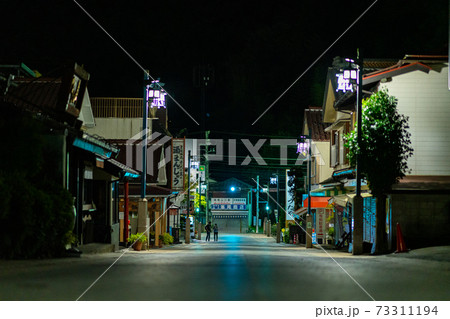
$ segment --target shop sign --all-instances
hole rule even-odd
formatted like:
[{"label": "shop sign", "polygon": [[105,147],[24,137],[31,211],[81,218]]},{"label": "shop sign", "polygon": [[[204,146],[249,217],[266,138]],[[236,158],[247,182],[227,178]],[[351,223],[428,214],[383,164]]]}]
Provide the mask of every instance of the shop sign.
[{"label": "shop sign", "polygon": [[246,205],[227,204],[211,204],[211,209],[214,210],[246,210]]},{"label": "shop sign", "polygon": [[324,235],[325,223],[325,213],[323,209],[319,209],[317,212],[317,234],[319,237]]},{"label": "shop sign", "polygon": [[184,139],[173,139],[172,142],[172,189],[179,191],[184,189],[184,155],[185,143]]},{"label": "shop sign", "polygon": [[285,191],[286,197],[286,202],[285,200],[286,205],[285,209],[286,215],[286,220],[294,220],[293,216],[295,204],[295,200],[292,194],[293,194],[293,190],[294,184],[293,182],[294,176],[289,176],[288,174],[289,170],[287,168],[286,173],[286,182],[285,186],[286,192]]},{"label": "shop sign", "polygon": [[211,198],[211,204],[220,205],[246,205],[247,198]]}]

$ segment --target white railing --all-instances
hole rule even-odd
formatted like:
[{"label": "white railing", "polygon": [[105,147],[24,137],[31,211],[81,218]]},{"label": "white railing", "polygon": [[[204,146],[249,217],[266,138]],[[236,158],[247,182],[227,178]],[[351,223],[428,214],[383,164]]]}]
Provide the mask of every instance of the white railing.
[{"label": "white railing", "polygon": [[92,97],[90,99],[93,113],[94,117],[99,118],[106,118],[110,117],[117,118],[142,118],[142,108],[143,98],[114,98]]}]

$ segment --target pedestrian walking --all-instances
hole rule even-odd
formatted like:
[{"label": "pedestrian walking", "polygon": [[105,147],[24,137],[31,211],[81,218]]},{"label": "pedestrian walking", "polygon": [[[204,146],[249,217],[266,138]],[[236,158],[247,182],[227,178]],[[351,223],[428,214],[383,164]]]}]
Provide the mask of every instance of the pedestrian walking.
[{"label": "pedestrian walking", "polygon": [[213,228],[214,234],[214,241],[218,241],[218,226],[216,223]]},{"label": "pedestrian walking", "polygon": [[211,222],[207,222],[209,223],[205,226],[205,229],[207,233],[205,241],[210,241],[211,226]]}]

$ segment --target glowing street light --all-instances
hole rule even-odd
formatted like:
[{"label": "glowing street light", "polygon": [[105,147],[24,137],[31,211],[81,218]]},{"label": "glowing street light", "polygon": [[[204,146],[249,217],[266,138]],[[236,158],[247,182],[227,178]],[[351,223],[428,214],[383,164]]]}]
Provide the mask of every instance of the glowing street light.
[{"label": "glowing street light", "polygon": [[163,103],[165,108],[165,102],[164,97],[166,93],[163,91],[162,86],[164,86],[164,83],[160,83],[159,80],[152,81],[149,85],[149,75],[147,71],[144,75],[144,85],[145,83],[144,91],[143,116],[143,132],[142,155],[142,165],[141,192],[141,198],[145,198],[146,194],[146,186],[147,164],[147,157],[146,159],[148,139],[147,134],[147,126],[149,106],[153,108],[154,104],[158,106],[158,109]]}]

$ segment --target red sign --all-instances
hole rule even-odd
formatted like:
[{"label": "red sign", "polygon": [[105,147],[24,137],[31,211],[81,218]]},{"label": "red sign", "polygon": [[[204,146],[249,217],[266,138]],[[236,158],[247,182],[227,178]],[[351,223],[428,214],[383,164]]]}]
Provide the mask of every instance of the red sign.
[{"label": "red sign", "polygon": [[321,209],[317,211],[317,234],[318,236],[322,236],[324,235],[325,225],[325,214],[324,210]]}]

